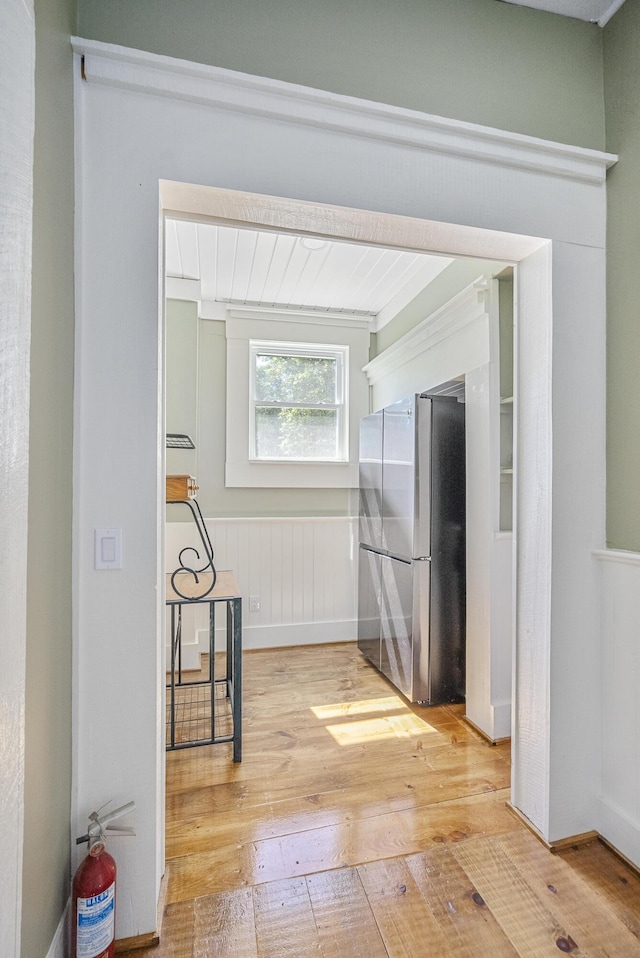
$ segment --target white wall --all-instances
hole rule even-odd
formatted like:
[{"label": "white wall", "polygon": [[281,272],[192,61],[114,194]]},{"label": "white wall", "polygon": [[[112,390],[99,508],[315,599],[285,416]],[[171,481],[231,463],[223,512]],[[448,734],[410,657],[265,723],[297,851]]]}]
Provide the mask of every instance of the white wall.
[{"label": "white wall", "polygon": [[640,645],[638,641],[638,624],[640,620],[640,554],[610,550],[596,552],[595,562],[602,595],[602,641],[599,665],[601,672],[602,706],[599,716],[602,724],[602,779],[598,829],[605,839],[636,863],[640,862],[640,716]]},{"label": "white wall", "polygon": [[0,858],[0,941],[6,958],[19,955],[22,886],[24,793],[26,600],[29,409],[29,372],[34,102],[35,27],[32,1],[9,0],[0,7],[0,234],[0,420],[3,426],[0,447],[0,527],[2,531],[0,570],[3,586],[0,601],[0,703]]},{"label": "white wall", "polygon": [[[589,573],[592,547],[604,544],[604,425],[599,415],[577,428],[576,407],[604,405],[604,156],[412,113],[303,90],[256,78],[233,78],[221,71],[82,42],[86,81],[77,80],[78,196],[75,578],[76,668],[75,763],[78,827],[91,809],[107,799],[137,801],[137,837],[117,846],[122,901],[117,920],[118,938],[152,930],[162,861],[162,747],[160,721],[164,676],[162,595],[156,590],[162,572],[162,444],[158,261],[159,186],[167,208],[229,217],[248,224],[298,228],[364,241],[519,262],[520,323],[530,334],[521,366],[520,455],[531,467],[518,493],[519,528],[518,653],[513,796],[519,808],[550,840],[592,828],[596,787],[591,742],[598,740],[597,721],[581,704],[597,696],[592,655],[598,639],[596,596]],[[93,529],[102,526],[124,528],[124,568],[116,573],[93,571]],[[160,180],[248,191],[261,197],[171,187]],[[111,704],[108,717],[95,713],[95,674]],[[571,657],[573,682],[560,685],[567,657]],[[576,711],[581,721],[579,743],[570,730]],[[594,480],[575,493],[586,474]],[[554,693],[553,708],[539,713]],[[552,239],[552,248],[530,236]]]}]

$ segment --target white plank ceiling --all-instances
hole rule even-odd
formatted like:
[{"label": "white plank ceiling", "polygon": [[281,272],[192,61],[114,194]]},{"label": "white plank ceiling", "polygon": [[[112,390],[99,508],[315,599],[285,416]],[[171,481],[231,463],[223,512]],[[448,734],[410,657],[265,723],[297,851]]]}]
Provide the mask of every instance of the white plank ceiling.
[{"label": "white plank ceiling", "polygon": [[623,4],[625,0],[502,0],[509,3],[541,10],[596,23],[602,28]]},{"label": "white plank ceiling", "polygon": [[[217,315],[215,307],[229,306],[339,313],[371,318],[374,330],[380,328],[452,262],[450,258],[325,240],[319,238],[181,221],[168,220],[166,232],[167,294],[187,298],[197,299],[202,305],[201,313],[213,318]],[[193,295],[183,295],[191,289]]]}]

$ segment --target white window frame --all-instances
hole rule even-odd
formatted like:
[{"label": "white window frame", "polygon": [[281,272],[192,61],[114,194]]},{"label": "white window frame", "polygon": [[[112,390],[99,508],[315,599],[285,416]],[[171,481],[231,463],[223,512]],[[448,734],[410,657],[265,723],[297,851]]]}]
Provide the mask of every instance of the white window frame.
[{"label": "white window frame", "polygon": [[[300,311],[285,313],[275,310],[253,309],[246,307],[228,307],[225,321],[227,349],[225,486],[231,487],[312,488],[358,488],[358,444],[359,420],[369,412],[369,385],[363,369],[369,360],[370,323],[368,318],[326,313],[321,316]],[[250,386],[250,341],[275,343],[276,348],[294,343],[313,351],[331,344],[331,348],[349,347],[344,354],[345,389],[348,400],[348,418],[345,422],[345,460],[258,460],[249,458]]]},{"label": "white window frame", "polygon": [[[283,464],[291,463],[332,464],[348,462],[349,418],[349,394],[347,370],[349,369],[349,347],[345,345],[300,343],[269,340],[250,340],[249,345],[250,368],[249,373],[250,394],[249,399],[249,462],[275,462]],[[337,454],[333,457],[268,457],[258,456],[256,449],[256,406],[272,405],[277,408],[292,407],[304,408],[333,409],[337,412]],[[336,400],[333,404],[281,402],[267,403],[256,399],[256,358],[258,354],[265,355],[317,358],[328,358],[336,361]]]}]

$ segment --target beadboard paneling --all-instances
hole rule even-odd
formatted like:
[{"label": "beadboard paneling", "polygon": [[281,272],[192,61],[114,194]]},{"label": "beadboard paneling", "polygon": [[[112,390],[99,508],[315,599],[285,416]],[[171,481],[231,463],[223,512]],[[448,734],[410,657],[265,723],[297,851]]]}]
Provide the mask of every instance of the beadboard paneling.
[{"label": "beadboard paneling", "polygon": [[638,760],[640,749],[640,653],[638,638],[638,624],[640,620],[640,557],[638,553],[603,550],[596,553],[601,572],[602,619],[601,642],[603,756],[599,830],[605,839],[640,868],[640,767]]},{"label": "beadboard paneling", "polygon": [[[357,519],[349,517],[297,517],[293,518],[251,518],[207,519],[206,524],[214,548],[216,569],[234,569],[240,584],[243,600],[243,643],[245,648],[309,644],[317,642],[355,640],[357,611]],[[179,550],[187,545],[197,546],[197,535],[193,522],[167,523],[166,539],[167,571],[174,570]],[[207,629],[206,608],[190,611],[190,624],[184,627],[189,631]],[[250,597],[259,597],[260,611],[250,611]]]}]

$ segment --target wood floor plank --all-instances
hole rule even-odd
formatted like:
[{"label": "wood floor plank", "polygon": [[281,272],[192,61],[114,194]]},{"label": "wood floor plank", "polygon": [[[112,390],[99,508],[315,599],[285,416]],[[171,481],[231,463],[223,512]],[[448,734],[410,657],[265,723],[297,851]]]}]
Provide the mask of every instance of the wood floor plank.
[{"label": "wood floor plank", "polygon": [[519,954],[507,937],[492,914],[474,898],[476,891],[474,883],[456,859],[455,852],[458,846],[442,845],[406,859],[407,867],[422,895],[428,901],[450,951],[457,958],[479,958],[484,955],[493,958],[514,958]]},{"label": "wood floor plank", "polygon": [[372,911],[357,873],[355,869],[346,868],[341,870],[308,876],[306,881],[312,905],[320,943],[322,958],[389,958]]},{"label": "wood floor plank", "polygon": [[618,918],[631,932],[636,938],[640,939],[640,874],[630,867],[614,854],[599,840],[584,846],[564,850],[557,855],[586,883],[588,897],[596,895],[604,899],[614,911]]},{"label": "wood floor plank", "polygon": [[[332,743],[301,745],[290,735],[280,735],[278,743],[268,739],[244,743],[243,761],[239,767],[229,769],[231,753],[219,752],[219,764],[208,764],[202,759],[192,767],[171,765],[168,771],[172,778],[171,787],[167,789],[167,802],[180,801],[176,795],[201,787],[219,784],[251,784],[252,793],[259,789],[282,789],[301,779],[315,779],[337,785],[365,780],[373,768],[379,769],[381,762],[397,775],[421,772],[443,772],[465,764],[469,767],[487,761],[489,753],[494,753],[494,761],[502,760],[507,770],[507,761],[501,753],[476,740],[460,741],[453,745],[449,742],[435,741],[426,748],[423,741],[389,739],[375,745],[361,743],[346,748],[332,747]],[[222,750],[223,746],[209,746],[202,748],[216,748]]]},{"label": "wood floor plank", "polygon": [[478,841],[462,843],[455,848],[453,853],[472,881],[481,900],[481,907],[490,911],[519,954],[532,958],[545,958],[553,953],[553,948],[580,958],[587,955],[591,958],[603,958],[602,953],[583,950],[580,935],[576,940],[577,929],[565,927],[556,910],[552,895],[548,893],[546,900],[540,898],[507,855],[497,839],[492,837]]},{"label": "wood floor plank", "polygon": [[123,951],[117,950],[118,958],[140,958],[144,954],[151,954],[156,958],[194,958],[194,943],[196,939],[196,934],[194,920],[194,903],[192,900],[167,905],[164,914],[162,928],[162,933],[159,944],[151,949],[137,949]]},{"label": "wood floor plank", "polygon": [[[253,805],[251,813],[251,840],[259,840],[300,831],[374,817],[403,809],[413,809],[503,789],[508,786],[508,772],[500,762],[494,762],[489,754],[487,764],[452,770],[443,782],[439,776],[414,775],[409,782],[409,776],[382,778],[356,786],[320,791]],[[241,841],[246,829],[244,816],[250,810],[231,796],[230,802],[224,806],[214,800],[215,788],[195,791],[190,804],[167,807],[166,854],[170,859],[214,847]]]},{"label": "wood floor plank", "polygon": [[253,890],[254,908],[259,958],[272,958],[276,955],[280,958],[318,958],[321,954],[321,947],[307,884],[304,878],[296,878],[256,886]]},{"label": "wood floor plank", "polygon": [[214,955],[218,958],[259,958],[257,946],[252,889],[237,889],[235,890],[197,899],[194,904],[194,929],[195,943],[193,958],[210,958]]},{"label": "wood floor plank", "polygon": [[172,860],[167,901],[176,901],[214,893],[225,888],[256,884],[348,866],[420,851],[435,843],[460,841],[473,835],[492,834],[513,830],[514,818],[506,807],[506,793],[499,791],[419,809],[407,809],[378,816],[362,822],[351,822],[253,842],[249,834],[245,842]]},{"label": "wood floor plank", "polygon": [[586,953],[599,956],[623,955],[627,958],[640,958],[640,941],[621,920],[609,903],[603,897],[590,895],[587,883],[559,857],[548,852],[532,835],[522,832],[501,837],[497,843],[542,901],[552,901],[554,914]]},{"label": "wood floor plank", "polygon": [[436,955],[440,958],[451,958],[457,953],[450,949],[446,936],[410,872],[405,858],[372,862],[358,867],[358,872],[381,935],[390,958],[431,958]]}]

